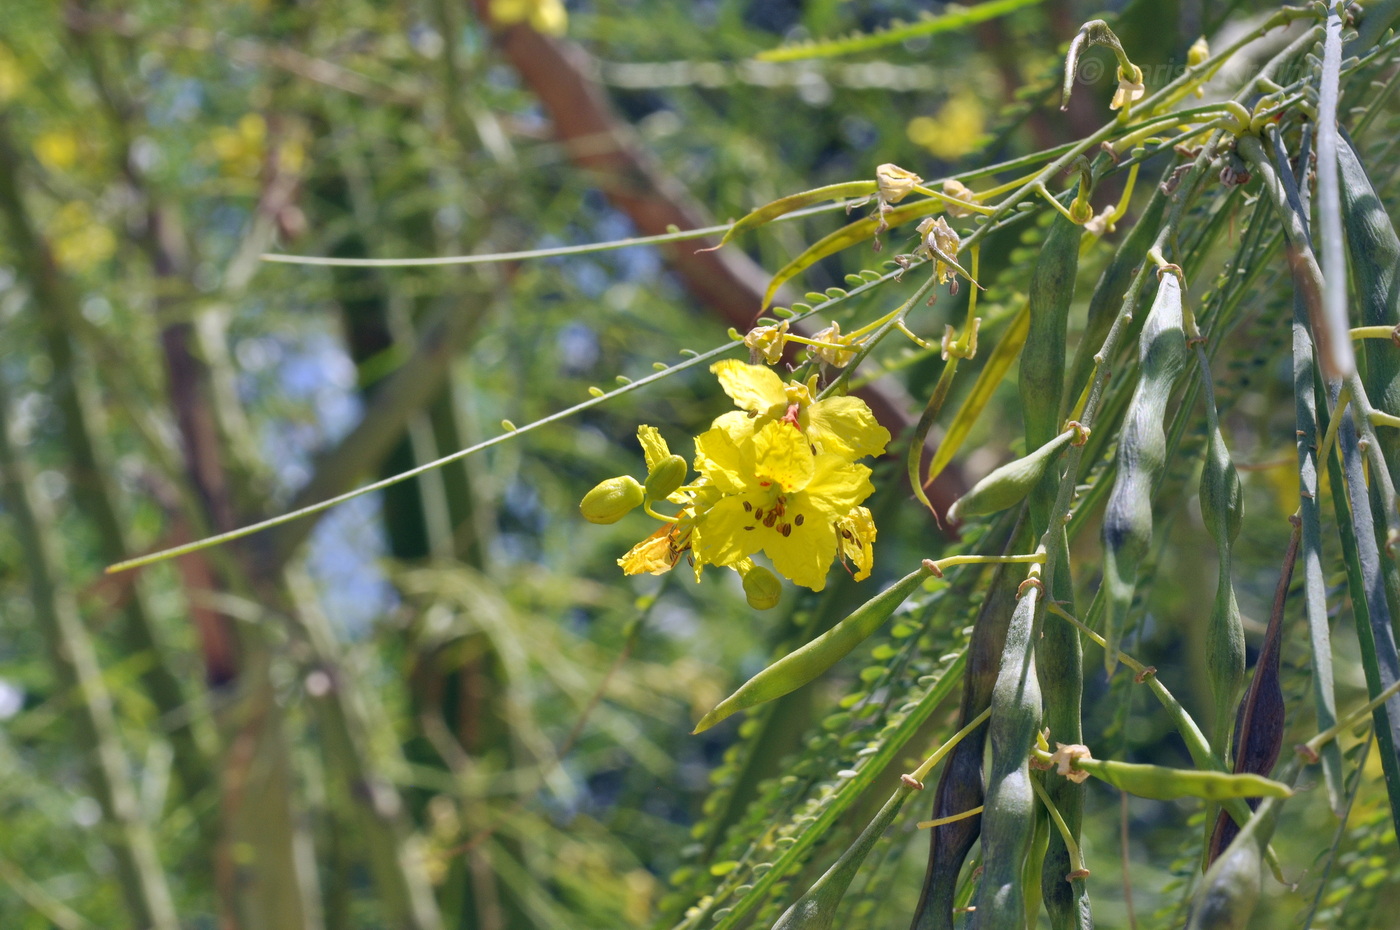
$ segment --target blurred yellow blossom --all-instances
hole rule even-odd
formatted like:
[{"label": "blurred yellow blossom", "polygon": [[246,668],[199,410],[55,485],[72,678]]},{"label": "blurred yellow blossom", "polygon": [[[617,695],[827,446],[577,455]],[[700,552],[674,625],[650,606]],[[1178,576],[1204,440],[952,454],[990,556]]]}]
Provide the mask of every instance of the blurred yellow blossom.
[{"label": "blurred yellow blossom", "polygon": [[6,103],[18,96],[27,82],[27,76],[16,57],[0,44],[0,104]]},{"label": "blurred yellow blossom", "polygon": [[567,11],[560,0],[490,0],[490,14],[493,21],[497,26],[504,27],[526,22],[537,32],[557,36],[565,34],[567,26]]},{"label": "blurred yellow blossom", "polygon": [[110,258],[115,252],[117,241],[112,231],[98,221],[89,204],[84,201],[73,201],[66,204],[55,213],[47,228],[55,258],[59,265],[70,271],[83,272]]},{"label": "blurred yellow blossom", "polygon": [[932,117],[925,116],[917,117],[910,121],[906,130],[909,139],[944,161],[953,161],[978,149],[982,143],[986,120],[985,106],[974,93],[960,92],[951,97]]},{"label": "blurred yellow blossom", "polygon": [[65,129],[42,132],[36,139],[33,146],[35,156],[44,167],[52,171],[62,171],[70,168],[77,162],[79,151],[79,144],[77,136],[73,131]]},{"label": "blurred yellow blossom", "polygon": [[267,130],[266,122],[260,114],[248,113],[241,117],[234,127],[221,127],[213,131],[208,141],[209,147],[225,174],[238,177],[256,177],[260,172],[265,149]]}]

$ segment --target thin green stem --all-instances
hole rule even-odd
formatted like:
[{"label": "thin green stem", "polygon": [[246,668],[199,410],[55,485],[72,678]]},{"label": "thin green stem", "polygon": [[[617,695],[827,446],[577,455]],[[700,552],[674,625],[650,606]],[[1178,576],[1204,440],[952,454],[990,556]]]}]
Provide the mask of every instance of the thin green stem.
[{"label": "thin green stem", "polygon": [[918,782],[923,782],[939,762],[968,735],[990,717],[990,707],[983,711],[934,751],[910,776]]},{"label": "thin green stem", "polygon": [[[725,233],[732,227],[732,223],[654,235],[560,247],[474,255],[415,258],[342,258],[264,253],[259,257],[265,262],[308,266],[393,268],[455,266],[530,260],[602,252],[633,247],[695,240]],[[769,222],[785,222],[817,214],[847,209],[846,201],[824,204],[793,211]],[[963,203],[940,195],[936,195],[959,204]]]},{"label": "thin green stem", "polygon": [[1334,725],[1318,733],[1304,744],[1313,755],[1322,746],[1334,739],[1348,729],[1357,725],[1393,696],[1400,694],[1400,681],[1396,681]]},{"label": "thin green stem", "polygon": [[985,809],[983,805],[979,805],[966,811],[940,818],[917,822],[916,829],[928,829],[942,826],[964,820],[982,813]]},{"label": "thin green stem", "polygon": [[1086,878],[1089,870],[1085,866],[1080,849],[1058,809],[1046,792],[1037,777],[1030,780],[1035,794],[1042,803],[1059,832],[1069,854],[1072,870],[1065,880]]}]

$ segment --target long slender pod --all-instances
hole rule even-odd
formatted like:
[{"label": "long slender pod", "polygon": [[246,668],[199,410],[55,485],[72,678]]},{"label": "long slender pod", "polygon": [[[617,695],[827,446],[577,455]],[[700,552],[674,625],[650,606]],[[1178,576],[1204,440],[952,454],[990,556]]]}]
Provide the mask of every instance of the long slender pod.
[{"label": "long slender pod", "polygon": [[[1266,775],[1272,770],[1282,746],[1285,710],[1282,690],[1279,679],[1282,642],[1282,622],[1285,604],[1301,541],[1301,525],[1299,521],[1292,533],[1277,586],[1269,622],[1249,690],[1240,705],[1235,734],[1234,773]],[[1238,828],[1228,813],[1220,812],[1209,847],[1207,861],[1212,863],[1237,835]]]},{"label": "long slender pod", "polygon": [[[1342,205],[1350,263],[1362,326],[1395,326],[1400,323],[1400,240],[1353,147],[1342,136],[1338,149]],[[1365,382],[1368,396],[1377,408],[1392,413],[1400,412],[1400,353],[1388,340],[1364,340]],[[1389,465],[1393,481],[1400,484],[1400,430],[1383,430],[1377,434]]]},{"label": "long slender pod", "polygon": [[[1066,332],[1074,291],[1082,229],[1059,214],[1053,220],[1029,287],[1030,331],[1021,361],[1020,388],[1027,448],[1042,448],[1059,434],[1065,371]],[[1082,652],[1077,630],[1064,623],[1036,624],[1043,634],[1035,646],[1035,660],[1042,687],[1043,721],[1057,741],[1076,744],[1082,741]],[[1074,869],[1064,836],[1050,828],[1040,871],[1040,893],[1054,930],[1082,930],[1093,925],[1085,882],[1066,878]],[[1057,499],[1061,477],[1057,458],[1052,460],[1030,493],[1030,528],[1036,539],[1045,537],[1059,551],[1055,570],[1046,579],[1050,597],[1072,609],[1073,586],[1063,525],[1053,529],[1048,525]],[[1084,788],[1068,779],[1048,779],[1044,784],[1046,795],[1057,810],[1073,840],[1077,842],[1082,818]]]},{"label": "long slender pod", "polygon": [[[1057,213],[1052,220],[1031,278],[1029,295],[1030,317],[1028,337],[1021,358],[1019,388],[1028,450],[1042,447],[1060,432],[1060,400],[1064,383],[1067,317],[1073,297],[1082,228]],[[1032,527],[1037,536],[1044,529]]]},{"label": "long slender pod", "polygon": [[[1393,327],[1400,323],[1400,240],[1384,207],[1377,196],[1353,147],[1344,136],[1338,138],[1337,155],[1341,201],[1349,260],[1362,325]],[[1377,409],[1393,414],[1400,411],[1400,352],[1391,341],[1364,339],[1365,372],[1363,380],[1368,398]],[[1395,429],[1376,430],[1376,439],[1388,467],[1392,485],[1400,475],[1400,432]],[[1392,623],[1400,622],[1400,568],[1392,558],[1381,560]],[[1373,512],[1384,513],[1386,502],[1379,482],[1372,482],[1370,492]],[[1378,543],[1387,546],[1386,528],[1378,523]]]},{"label": "long slender pod", "polygon": [[1026,584],[1009,622],[1005,646],[991,702],[990,734],[992,754],[982,834],[984,870],[976,904],[977,930],[1020,930],[1026,925],[1023,869],[1035,830],[1035,798],[1028,761],[1041,721],[1041,690],[1035,665],[1032,635],[1039,590],[1035,584]]},{"label": "long slender pod", "polygon": [[[1295,292],[1292,330],[1296,439],[1299,475],[1299,514],[1302,532],[1302,565],[1305,611],[1309,632],[1314,700],[1319,727],[1325,729],[1337,721],[1325,579],[1323,571],[1318,462],[1318,448],[1321,436],[1318,430],[1313,345],[1308,326],[1307,310]],[[1331,809],[1340,815],[1342,806],[1342,761],[1339,747],[1334,741],[1323,748],[1320,759]],[[1306,189],[1296,184],[1278,133],[1274,135],[1276,161],[1289,196],[1297,199],[1296,207],[1302,217],[1308,216]],[[1305,128],[1299,154],[1299,164],[1305,166],[1310,156],[1310,135]],[[1347,170],[1343,162],[1343,190],[1347,190]]]},{"label": "long slender pod", "polygon": [[1140,378],[1126,415],[1117,450],[1117,474],[1103,521],[1105,606],[1104,616],[1105,662],[1110,673],[1116,667],[1125,616],[1133,598],[1138,568],[1152,537],[1151,494],[1165,464],[1166,435],[1163,428],[1166,406],[1176,379],[1184,369],[1186,358],[1181,286],[1175,275],[1164,274],[1140,337],[1139,352]]},{"label": "long slender pod", "polygon": [[[1400,679],[1400,660],[1392,630],[1390,614],[1383,584],[1380,553],[1375,538],[1373,518],[1365,485],[1365,473],[1352,419],[1340,410],[1334,413],[1342,418],[1337,434],[1337,444],[1343,466],[1339,469],[1334,456],[1331,462],[1331,479],[1344,551],[1347,555],[1348,578],[1369,694],[1374,698]],[[1373,711],[1384,776],[1390,801],[1392,818],[1400,828],[1400,715],[1400,698],[1393,697]]]},{"label": "long slender pod", "polygon": [[1193,900],[1187,930],[1245,930],[1258,902],[1262,884],[1262,862],[1264,851],[1274,830],[1282,800],[1271,798],[1262,803],[1222,856],[1218,858],[1206,873]]},{"label": "long slender pod", "polygon": [[1245,650],[1244,633],[1231,579],[1231,550],[1241,527],[1242,514],[1240,482],[1221,433],[1216,412],[1209,365],[1202,350],[1198,347],[1205,393],[1209,434],[1201,477],[1199,498],[1204,521],[1216,541],[1219,569],[1216,593],[1206,637],[1206,661],[1215,712],[1212,740],[1221,756],[1226,758],[1231,712],[1239,696],[1245,674]]},{"label": "long slender pod", "polygon": [[[969,645],[960,719],[965,725],[990,705],[1005,645],[1009,620],[1016,606],[1016,593],[1021,574],[1014,565],[998,565],[975,621]],[[920,899],[911,924],[911,930],[952,930],[954,903],[960,870],[982,827],[980,814],[931,828],[929,860]],[[985,724],[975,729],[954,748],[944,767],[934,795],[931,819],[938,820],[984,805],[983,760],[988,728]],[[1018,525],[1007,545],[1014,546],[1022,534]]]}]

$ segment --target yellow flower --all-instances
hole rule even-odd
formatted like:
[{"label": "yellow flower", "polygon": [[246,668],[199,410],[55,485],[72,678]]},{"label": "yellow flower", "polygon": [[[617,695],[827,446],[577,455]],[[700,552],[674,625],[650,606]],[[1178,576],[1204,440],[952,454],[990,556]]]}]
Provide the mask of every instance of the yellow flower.
[{"label": "yellow flower", "polygon": [[840,554],[856,566],[854,580],[859,582],[869,577],[873,563],[873,546],[876,536],[876,530],[871,513],[867,508],[861,506],[853,509],[845,516],[838,520],[836,526],[839,537]]},{"label": "yellow flower", "polygon": [[823,362],[836,368],[843,368],[849,364],[855,353],[855,349],[847,348],[849,338],[841,335],[839,323],[833,321],[830,326],[814,335],[813,340],[829,345],[809,347],[812,354]]},{"label": "yellow flower", "polygon": [[5,48],[0,45],[0,103],[6,103],[17,97],[28,82],[28,75],[18,59]]},{"label": "yellow flower", "polygon": [[782,358],[787,341],[789,323],[785,320],[774,326],[755,327],[744,336],[743,342],[751,351],[751,358],[755,363],[761,358],[769,364],[777,364]]},{"label": "yellow flower", "polygon": [[[875,529],[868,510],[859,505],[873,492],[869,468],[855,463],[856,458],[882,452],[890,437],[862,401],[849,397],[814,400],[815,382],[786,384],[770,369],[733,360],[712,367],[725,390],[742,409],[718,416],[709,430],[695,438],[697,478],[682,484],[689,470],[653,426],[637,428],[648,471],[645,492],[636,480],[625,476],[604,481],[584,500],[584,514],[596,522],[612,522],[631,510],[643,496],[647,513],[665,523],[616,561],[626,574],[664,574],[688,551],[698,580],[705,564],[731,567],[745,579],[745,593],[751,605],[763,609],[779,601],[782,588],[770,571],[754,565],[751,556],[763,551],[778,573],[814,590],[822,591],[830,564],[838,555],[855,565],[857,581],[870,576]],[[661,495],[680,508],[674,517],[651,509]]]},{"label": "yellow flower", "polygon": [[1137,68],[1137,74],[1126,74],[1121,67],[1118,70],[1119,83],[1110,104],[1110,109],[1115,110],[1121,109],[1144,97],[1145,93],[1145,87],[1141,70]]},{"label": "yellow flower", "polygon": [[[956,179],[947,179],[942,186],[942,192],[948,196],[967,202],[976,202],[976,193]],[[969,208],[949,204],[946,208],[948,215],[955,217],[966,217],[974,215],[977,211]]]},{"label": "yellow flower", "polygon": [[697,517],[691,544],[699,562],[729,566],[762,550],[780,574],[815,591],[824,589],[827,571],[838,550],[836,522],[873,493],[869,469],[830,453],[814,453],[806,437],[788,420],[772,420],[739,442],[722,424],[697,437],[697,468],[724,496]]},{"label": "yellow flower", "polygon": [[935,218],[927,218],[920,223],[917,229],[922,238],[919,248],[935,259],[934,274],[940,284],[947,283],[954,273],[951,267],[937,257],[939,252],[951,258],[955,257],[961,245],[959,237],[942,216]]},{"label": "yellow flower", "polygon": [[771,369],[731,359],[715,363],[710,370],[717,376],[724,391],[740,409],[751,415],[746,418],[727,415],[716,420],[716,426],[725,421],[734,430],[755,432],[767,422],[782,419],[795,424],[817,453],[829,453],[851,461],[865,456],[882,454],[890,439],[888,431],[878,424],[868,406],[860,399],[847,396],[814,401],[811,386],[792,382],[785,384]]},{"label": "yellow flower", "polygon": [[876,170],[879,200],[885,205],[897,203],[914,190],[916,186],[922,183],[922,177],[891,163],[879,165]]}]

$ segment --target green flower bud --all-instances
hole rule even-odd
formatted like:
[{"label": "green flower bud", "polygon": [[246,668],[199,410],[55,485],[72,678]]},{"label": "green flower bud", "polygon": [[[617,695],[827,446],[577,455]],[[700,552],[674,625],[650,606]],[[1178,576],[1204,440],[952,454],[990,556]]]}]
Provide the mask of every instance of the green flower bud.
[{"label": "green flower bud", "polygon": [[746,573],[743,579],[743,586],[748,604],[756,610],[767,610],[777,605],[782,595],[782,583],[770,570],[760,566],[755,566]]},{"label": "green flower bud", "polygon": [[643,503],[645,496],[642,486],[632,477],[626,475],[604,480],[587,493],[580,504],[580,511],[585,519],[595,524],[609,524],[617,522],[628,513]]},{"label": "green flower bud", "polygon": [[653,501],[664,500],[684,483],[689,471],[686,460],[678,455],[672,454],[656,464],[647,477],[645,484],[646,497]]}]

